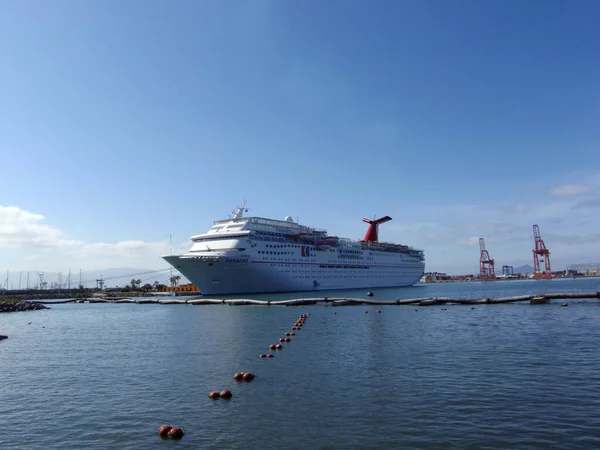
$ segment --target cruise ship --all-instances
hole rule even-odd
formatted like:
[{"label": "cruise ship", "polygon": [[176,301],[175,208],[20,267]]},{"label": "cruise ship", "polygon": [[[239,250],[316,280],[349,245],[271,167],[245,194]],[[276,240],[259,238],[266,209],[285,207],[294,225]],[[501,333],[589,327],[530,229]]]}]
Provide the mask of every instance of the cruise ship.
[{"label": "cruise ship", "polygon": [[207,233],[191,236],[192,246],[186,254],[163,256],[163,258],[193,283],[203,295],[224,295],[367,288],[411,286],[420,280],[424,273],[424,252],[408,246],[378,241],[378,225],[393,219],[387,216],[376,219],[363,219],[369,226],[364,239],[355,241],[331,235],[325,230],[298,224],[289,216],[282,220],[244,216],[248,211],[244,202],[227,219],[215,221]]}]

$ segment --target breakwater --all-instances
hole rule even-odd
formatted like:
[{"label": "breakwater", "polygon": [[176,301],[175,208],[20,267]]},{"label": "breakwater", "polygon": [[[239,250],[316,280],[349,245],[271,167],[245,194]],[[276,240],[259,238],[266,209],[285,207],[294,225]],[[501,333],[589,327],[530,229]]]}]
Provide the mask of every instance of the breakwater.
[{"label": "breakwater", "polygon": [[2,300],[0,303],[0,313],[9,312],[32,311],[36,310],[47,309],[47,308],[43,303],[39,302],[33,302],[14,300]]},{"label": "breakwater", "polygon": [[204,305],[225,304],[235,306],[247,305],[266,306],[297,306],[323,304],[329,304],[333,306],[372,305],[407,305],[430,306],[450,304],[469,305],[501,304],[521,302],[529,302],[533,304],[544,304],[552,300],[579,299],[600,299],[600,292],[565,292],[561,293],[545,293],[493,298],[484,298],[478,299],[443,297],[430,297],[390,300],[376,300],[357,298],[334,297],[312,298],[302,298],[272,301],[251,299],[217,299],[205,298],[175,299],[171,297],[165,299],[153,298],[108,297],[76,298],[57,301],[36,300],[29,303],[49,304],[70,303],[126,303],[149,304],[177,304]]}]

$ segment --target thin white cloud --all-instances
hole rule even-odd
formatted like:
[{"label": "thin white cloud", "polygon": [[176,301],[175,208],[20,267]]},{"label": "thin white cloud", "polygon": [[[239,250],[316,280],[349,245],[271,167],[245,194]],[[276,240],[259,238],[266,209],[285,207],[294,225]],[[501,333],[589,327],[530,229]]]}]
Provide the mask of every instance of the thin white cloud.
[{"label": "thin white cloud", "polygon": [[137,240],[126,240],[115,243],[97,242],[87,243],[83,241],[68,239],[61,230],[46,223],[43,215],[31,212],[17,207],[0,205],[0,248],[6,263],[14,264],[18,261],[28,262],[37,261],[48,266],[59,266],[70,263],[75,259],[87,266],[94,266],[101,263],[110,266],[119,263],[147,266],[149,261],[159,263],[161,255],[168,254],[168,242],[152,242]]},{"label": "thin white cloud", "polygon": [[596,208],[600,208],[600,198],[596,198],[594,199],[584,200],[576,203],[576,204],[570,208],[574,210],[581,209]]},{"label": "thin white cloud", "polygon": [[40,248],[54,248],[81,245],[80,241],[66,239],[61,231],[56,228],[43,223],[45,216],[38,214],[12,206],[4,206],[0,205],[0,247]]},{"label": "thin white cloud", "polygon": [[152,251],[158,253],[163,252],[165,247],[165,242],[150,242],[135,240],[128,240],[126,241],[121,241],[115,244],[105,243],[95,243],[83,245],[82,252],[88,254],[96,253],[111,254],[134,254],[143,251]]},{"label": "thin white cloud", "polygon": [[504,214],[516,215],[520,215],[524,214],[529,213],[534,210],[534,206],[528,204],[522,203],[510,205],[511,204],[503,205],[481,205],[480,208],[484,210],[490,210]]},{"label": "thin white cloud", "polygon": [[552,245],[561,244],[572,246],[584,246],[592,244],[600,244],[600,233],[583,233],[579,234],[575,233],[564,234],[560,233],[549,233],[541,237],[543,237],[548,246]]},{"label": "thin white cloud", "polygon": [[563,197],[570,197],[582,195],[590,192],[594,189],[592,186],[585,184],[578,184],[566,184],[553,187],[548,191],[550,195],[554,196]]}]

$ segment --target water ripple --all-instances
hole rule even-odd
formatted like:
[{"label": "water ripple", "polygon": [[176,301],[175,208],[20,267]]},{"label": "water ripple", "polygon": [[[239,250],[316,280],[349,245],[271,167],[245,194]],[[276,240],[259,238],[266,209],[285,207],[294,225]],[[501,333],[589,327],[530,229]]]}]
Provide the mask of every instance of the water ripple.
[{"label": "water ripple", "polygon": [[[597,331],[600,310],[595,303],[581,303],[568,308],[522,305],[442,308],[382,307],[382,315],[363,307],[313,307],[307,324],[273,360],[261,360],[256,356],[289,330],[296,317],[307,308],[152,305],[56,305],[50,310],[0,316],[0,329],[11,338],[0,343],[3,386],[0,392],[0,412],[4,432],[0,434],[0,448],[133,449],[165,448],[168,443],[157,438],[155,429],[164,422],[183,427],[187,434],[178,445],[187,448],[231,449],[304,448],[334,449],[347,448],[483,449],[600,448],[600,338]],[[209,401],[209,390],[228,388],[235,394],[232,401]],[[234,383],[231,376],[238,370],[254,371],[258,377],[251,383]]]}]

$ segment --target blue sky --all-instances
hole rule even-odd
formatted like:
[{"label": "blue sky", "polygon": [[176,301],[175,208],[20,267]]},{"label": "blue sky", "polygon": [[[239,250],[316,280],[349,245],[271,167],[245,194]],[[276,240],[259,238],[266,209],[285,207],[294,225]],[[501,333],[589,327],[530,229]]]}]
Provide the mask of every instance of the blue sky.
[{"label": "blue sky", "polygon": [[224,218],[245,198],[254,215],[282,218],[289,214],[310,226],[328,228],[332,234],[360,239],[366,230],[360,218],[388,214],[395,220],[381,227],[381,238],[425,249],[428,270],[457,273],[478,271],[478,237],[484,237],[497,266],[531,264],[531,225],[538,223],[556,268],[600,259],[600,213],[600,58],[600,3],[593,1],[308,1],[59,1],[2,2],[0,10],[0,270],[76,271],[118,267],[160,269],[166,266],[159,256],[168,252],[170,233],[175,249],[187,249],[189,235],[207,231],[213,220]]}]

